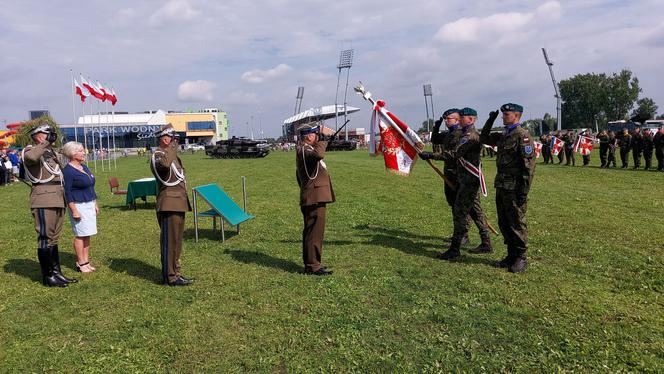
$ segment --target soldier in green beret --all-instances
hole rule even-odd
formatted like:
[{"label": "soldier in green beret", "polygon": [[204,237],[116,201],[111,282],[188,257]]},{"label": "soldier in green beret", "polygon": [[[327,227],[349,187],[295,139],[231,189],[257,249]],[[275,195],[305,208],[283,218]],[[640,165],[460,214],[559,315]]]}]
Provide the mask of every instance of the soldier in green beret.
[{"label": "soldier in green beret", "polygon": [[526,218],[527,206],[527,198],[533,179],[535,168],[535,151],[534,142],[529,132],[519,125],[523,110],[521,105],[509,103],[501,106],[502,117],[505,128],[502,133],[490,133],[494,122],[498,115],[498,111],[492,111],[482,130],[480,137],[482,143],[497,146],[497,173],[494,184],[496,191],[496,202],[499,226],[507,248],[507,256],[499,262],[499,267],[506,267],[511,272],[516,273],[524,271],[527,266],[526,254],[528,243],[528,234]]},{"label": "soldier in green beret", "polygon": [[480,154],[482,146],[479,139],[479,135],[474,126],[477,117],[477,113],[474,109],[466,107],[461,110],[461,137],[453,155],[457,168],[457,187],[453,210],[454,233],[448,250],[440,254],[439,259],[450,260],[460,256],[461,241],[468,236],[469,216],[472,218],[479,230],[482,243],[476,248],[469,251],[472,253],[490,253],[492,249],[486,217],[481,207],[479,199],[479,189],[484,180],[481,171]]},{"label": "soldier in green beret", "polygon": [[[458,185],[456,162],[454,156],[454,152],[461,136],[460,123],[460,110],[456,108],[450,108],[444,112],[442,117],[436,121],[432,135],[433,153],[429,152],[421,152],[419,156],[423,159],[432,159],[445,161],[443,171],[450,184]],[[453,208],[456,197],[456,189],[451,187],[448,183],[444,183],[444,195],[449,206]],[[447,128],[447,131],[441,133],[439,130],[443,122]],[[462,245],[467,244],[468,240],[467,236],[462,239]]]}]

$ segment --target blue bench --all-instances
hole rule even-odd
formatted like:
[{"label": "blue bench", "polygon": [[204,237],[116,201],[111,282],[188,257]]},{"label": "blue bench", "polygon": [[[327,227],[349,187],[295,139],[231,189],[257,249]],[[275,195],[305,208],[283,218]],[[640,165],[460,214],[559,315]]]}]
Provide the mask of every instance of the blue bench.
[{"label": "blue bench", "polygon": [[[239,233],[241,223],[253,218],[253,215],[246,213],[246,190],[244,187],[244,176],[243,178],[243,189],[245,210],[240,207],[226,194],[224,190],[215,184],[211,184],[195,187],[193,189],[193,195],[195,234],[195,241],[198,242],[198,217],[209,217],[213,218],[213,231],[216,230],[216,218],[221,217],[221,224],[222,242],[225,242],[224,221],[237,228],[237,232]],[[197,197],[201,198],[212,208],[200,213],[197,208]]]}]

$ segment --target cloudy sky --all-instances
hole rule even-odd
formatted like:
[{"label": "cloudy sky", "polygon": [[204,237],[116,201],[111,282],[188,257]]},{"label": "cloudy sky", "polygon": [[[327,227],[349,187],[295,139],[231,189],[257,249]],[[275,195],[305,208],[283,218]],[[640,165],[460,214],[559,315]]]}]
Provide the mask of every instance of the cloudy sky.
[{"label": "cloudy sky", "polygon": [[[88,1],[84,2],[0,0],[0,125],[26,119],[30,109],[48,109],[59,123],[70,123],[73,119],[70,70],[114,87],[119,99],[116,110],[133,112],[151,109],[180,110],[217,107],[228,112],[233,136],[249,134],[247,123],[252,121],[256,131],[261,124],[266,136],[279,136],[282,121],[293,114],[297,86],[305,86],[303,108],[334,103],[339,51],[351,48],[356,52],[350,75],[351,85],[361,80],[374,96],[386,99],[389,109],[416,128],[426,117],[422,87],[426,82],[433,86],[435,113],[438,117],[444,108],[470,106],[477,109],[483,122],[487,112],[508,101],[524,104],[526,117],[541,117],[545,112],[556,113],[550,77],[540,49],[546,47],[559,80],[586,72],[615,72],[629,67],[640,80],[643,96],[652,97],[664,113],[664,89],[661,64],[664,58],[664,0],[625,1],[605,0],[549,1],[512,0],[492,1],[455,0],[309,1],[275,0],[242,1],[182,0],[160,1]],[[369,106],[350,91],[348,103],[364,110],[351,116],[351,127],[367,127],[370,116]]]}]

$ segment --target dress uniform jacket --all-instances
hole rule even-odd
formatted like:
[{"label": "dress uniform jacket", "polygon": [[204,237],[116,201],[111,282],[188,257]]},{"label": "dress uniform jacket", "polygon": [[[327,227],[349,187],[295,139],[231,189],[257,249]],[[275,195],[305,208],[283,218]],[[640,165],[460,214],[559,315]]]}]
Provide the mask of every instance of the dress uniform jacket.
[{"label": "dress uniform jacket", "polygon": [[[59,170],[63,162],[62,157],[56,152],[52,148],[48,142],[43,142],[26,150],[24,154],[24,165],[29,173],[35,177],[44,180],[48,179],[53,175],[44,164],[45,162],[51,170]],[[32,209],[37,208],[65,208],[64,189],[62,185],[62,175],[55,175],[49,182],[43,183],[33,183],[30,196],[30,206]]]},{"label": "dress uniform jacket", "polygon": [[[178,212],[184,212],[191,211],[191,207],[186,187],[186,182],[183,181],[174,186],[167,186],[159,182],[159,178],[157,178],[158,192],[156,207],[157,212],[165,211]],[[163,180],[170,183],[177,181],[177,177],[171,168],[173,164],[178,172],[184,175],[184,169],[180,160],[174,147],[169,147],[164,150],[160,148],[156,151],[154,156],[155,160],[154,166],[157,170],[152,170],[153,174],[158,175]]]},{"label": "dress uniform jacket", "polygon": [[313,145],[303,143],[297,146],[296,167],[296,176],[298,184],[300,188],[300,206],[308,206],[320,203],[331,203],[335,201],[335,195],[332,186],[332,182],[323,160],[328,141],[320,141]]}]

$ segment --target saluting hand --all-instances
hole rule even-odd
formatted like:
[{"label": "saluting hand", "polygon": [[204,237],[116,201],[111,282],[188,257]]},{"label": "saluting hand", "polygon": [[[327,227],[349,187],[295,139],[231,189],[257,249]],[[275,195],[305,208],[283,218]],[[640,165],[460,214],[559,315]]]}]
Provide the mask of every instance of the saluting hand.
[{"label": "saluting hand", "polygon": [[497,110],[495,111],[491,111],[489,114],[489,119],[492,121],[496,121],[494,120],[498,117],[499,111]]}]

